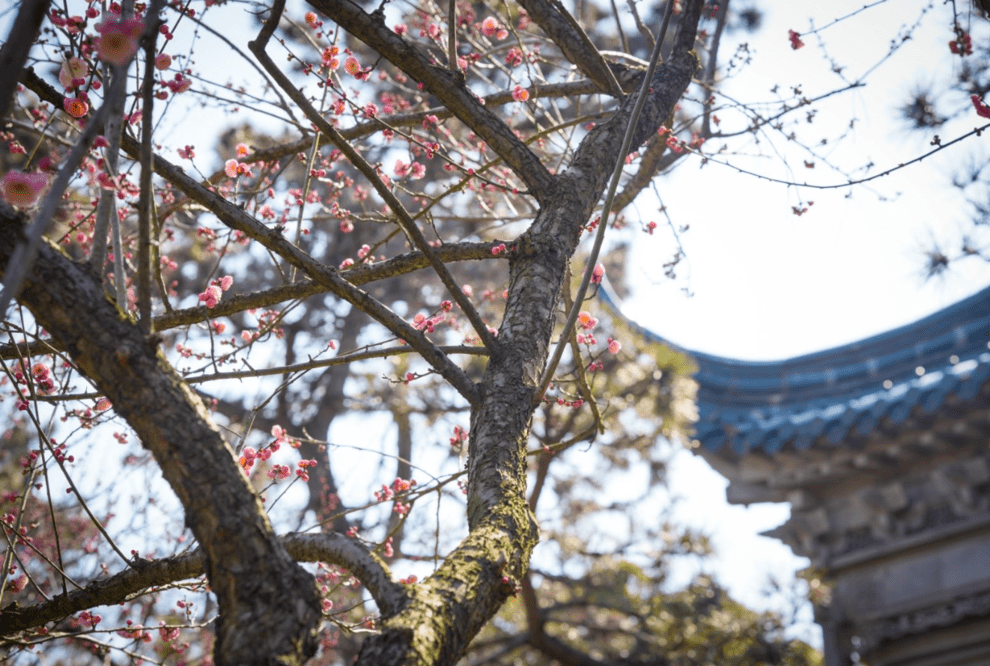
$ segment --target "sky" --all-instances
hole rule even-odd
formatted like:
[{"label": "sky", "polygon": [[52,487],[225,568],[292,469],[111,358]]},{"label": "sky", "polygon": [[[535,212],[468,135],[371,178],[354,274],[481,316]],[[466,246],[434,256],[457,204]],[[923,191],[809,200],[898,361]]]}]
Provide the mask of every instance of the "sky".
[{"label": "sky", "polygon": [[[851,342],[921,318],[990,284],[990,266],[972,260],[958,264],[944,277],[926,281],[922,276],[923,250],[934,239],[948,242],[966,228],[968,218],[959,192],[949,185],[953,171],[970,159],[988,159],[988,134],[852,191],[797,189],[759,181],[712,162],[702,168],[694,158],[657,183],[657,190],[675,226],[691,225],[678,239],[686,254],[675,281],[665,279],[660,266],[676,249],[663,217],[654,213],[660,202],[645,196],[635,204],[644,220],[655,219],[661,228],[652,236],[626,234],[612,241],[631,240],[633,248],[628,274],[631,293],[622,305],[624,314],[685,348],[747,360],[783,359]],[[927,3],[912,0],[890,1],[871,8],[818,34],[804,37],[805,47],[796,52],[788,45],[787,30],[807,31],[811,11],[818,26],[863,6],[863,0],[823,3],[765,2],[764,26],[754,35],[733,35],[728,42],[748,40],[753,63],[725,90],[741,101],[774,100],[771,87],[800,85],[808,96],[834,89],[838,83],[819,44],[819,37],[827,44],[828,52],[853,78],[879,61],[903,25],[913,23]],[[947,80],[958,62],[949,57],[951,8],[934,2],[908,44],[870,77],[866,86],[823,103],[812,127],[801,127],[810,138],[840,134],[853,116],[858,120],[843,142],[828,146],[828,161],[854,169],[871,159],[879,171],[930,151],[928,137],[910,133],[897,117],[897,106],[914,85]],[[762,594],[768,574],[785,575],[807,565],[779,542],[757,535],[786,521],[789,511],[785,505],[727,506],[724,479],[691,453],[676,452],[669,475],[673,494],[681,498],[674,515],[687,524],[711,532],[720,557],[699,566],[727,584],[732,594],[748,605],[762,607],[767,603]],[[768,143],[747,147],[748,156],[732,157],[734,163],[763,175],[825,184],[844,182],[844,177],[819,160],[813,170],[801,166],[806,156],[792,145],[777,140],[775,148],[791,158],[792,172],[784,169]],[[940,131],[946,140],[973,127],[974,116]],[[807,617],[797,632],[817,644],[821,641],[817,630]],[[205,127],[203,136],[182,141],[207,147],[213,142]],[[722,114],[724,127],[731,129],[738,118],[729,108]],[[804,215],[794,216],[792,206],[814,201]],[[679,575],[683,583],[698,569],[685,564]]]},{"label": "sky", "polygon": [[[967,228],[969,217],[958,190],[948,185],[952,175],[970,159],[986,161],[990,156],[986,135],[971,139],[917,164],[855,189],[818,190],[767,183],[713,163],[699,169],[697,159],[658,183],[658,189],[675,225],[691,225],[680,239],[687,257],[676,281],[663,280],[657,257],[666,261],[672,249],[669,235],[635,241],[629,282],[634,293],[624,304],[625,314],[685,348],[747,360],[770,360],[787,358],[857,340],[922,317],[990,285],[990,265],[974,260],[961,262],[942,278],[925,281],[923,251],[933,238],[947,244]],[[951,77],[953,61],[945,44],[951,36],[951,9],[939,7],[929,12],[907,46],[875,71],[864,88],[840,95],[821,106],[814,124],[797,127],[808,140],[835,135],[855,116],[855,131],[828,150],[830,161],[854,167],[872,160],[878,172],[930,151],[930,134],[911,133],[897,115],[897,108],[914,85]],[[804,3],[770,3],[762,30],[750,40],[753,63],[729,90],[740,100],[766,100],[771,87],[800,84],[807,97],[834,89],[837,78],[829,74],[815,36],[805,36],[806,47],[794,52],[787,43],[787,29],[807,30],[809,6]],[[912,21],[924,3],[901,1],[875,7],[820,33],[831,53],[854,76],[876,61],[903,23]],[[775,148],[795,157],[790,174],[764,145],[762,157],[734,158],[732,162],[767,176],[826,184],[846,181],[818,160],[814,170],[801,167],[805,154],[778,140]],[[937,131],[945,140],[972,129],[980,119],[970,112],[963,119]],[[818,11],[817,26],[863,2],[835,2]],[[815,202],[802,217],[791,213],[798,200]],[[649,205],[637,202],[648,218]]]},{"label": "sky", "polygon": [[[623,314],[684,348],[745,360],[779,360],[852,342],[916,320],[990,285],[990,266],[976,259],[958,263],[943,277],[925,281],[923,251],[934,238],[949,247],[970,220],[958,190],[949,185],[953,172],[971,159],[986,161],[990,153],[986,134],[858,189],[830,191],[788,188],[736,173],[724,166],[688,164],[657,183],[657,190],[675,226],[691,225],[679,238],[686,257],[675,281],[665,279],[660,265],[676,248],[661,216],[652,215],[661,227],[652,237],[635,236],[627,278],[632,293],[623,303]],[[830,161],[855,166],[871,159],[881,171],[929,151],[929,136],[910,133],[897,115],[897,108],[914,85],[947,80],[954,64],[946,45],[951,36],[951,8],[936,2],[904,49],[878,68],[865,87],[836,97],[823,105],[812,126],[798,128],[810,138],[842,132],[852,116],[859,120],[844,144],[829,149]],[[790,514],[787,505],[729,506],[725,500],[726,481],[698,457],[681,449],[674,457],[670,475],[673,493],[681,497],[674,514],[683,522],[712,532],[719,556],[701,567],[725,582],[733,595],[752,606],[781,602],[761,595],[769,574],[784,576],[809,564],[778,541],[757,535],[784,522]],[[787,30],[807,31],[811,11],[817,27],[864,5],[860,1],[824,3],[768,3],[761,32],[747,37],[754,61],[730,91],[739,100],[771,100],[770,88],[800,84],[807,97],[836,87],[816,36],[805,36],[802,50],[790,49]],[[830,52],[854,76],[878,61],[903,24],[915,21],[925,3],[900,1],[879,5],[820,33]],[[798,167],[790,173],[771,157],[734,158],[734,162],[762,175],[824,184],[846,182],[818,160],[815,170],[800,167],[807,156],[781,141],[776,144]],[[938,131],[945,140],[970,130],[980,119],[973,114]],[[820,632],[807,611],[795,634],[820,645]],[[806,200],[816,202],[801,217],[792,214],[792,206]],[[650,203],[636,202],[645,218],[650,219]],[[683,580],[696,571],[688,566],[682,573]]]}]

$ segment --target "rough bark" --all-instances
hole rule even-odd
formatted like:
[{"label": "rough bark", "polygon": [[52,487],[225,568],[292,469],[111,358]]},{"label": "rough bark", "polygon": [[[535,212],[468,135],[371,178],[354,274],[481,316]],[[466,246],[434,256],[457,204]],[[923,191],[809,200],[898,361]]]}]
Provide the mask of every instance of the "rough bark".
[{"label": "rough bark", "polygon": [[[43,246],[17,300],[30,309],[36,320],[67,350],[79,369],[99,387],[153,455],[185,510],[185,521],[205,551],[209,583],[216,594],[220,611],[215,652],[216,664],[225,665],[302,663],[315,652],[320,608],[313,577],[298,566],[278,542],[262,506],[198,397],[172,368],[159,349],[155,338],[143,335],[135,323],[105,296],[97,276],[49,246]],[[22,234],[25,220],[4,204],[0,206],[0,264],[4,272]]]},{"label": "rough bark", "polygon": [[[510,261],[510,286],[504,319],[499,330],[500,354],[490,360],[480,387],[480,402],[472,408],[468,494],[469,535],[447,558],[438,572],[412,590],[410,602],[400,613],[383,619],[381,633],[366,640],[357,663],[369,665],[454,663],[483,624],[494,615],[527,569],[530,554],[538,539],[538,528],[526,501],[526,446],[540,375],[545,364],[554,327],[557,303],[569,259],[574,253],[584,227],[601,196],[616,160],[635,100],[629,96],[610,119],[597,127],[583,140],[567,168],[550,178],[526,172],[527,162],[515,152],[515,146],[493,147],[533,189],[542,208],[530,229],[517,240]],[[459,100],[455,114],[481,137],[501,137],[508,129],[500,120],[487,117],[473,102],[463,103],[467,91],[463,83],[445,79],[441,69],[422,65],[414,49],[385,27],[380,18],[367,14],[351,3],[313,0],[309,2],[444,100]],[[659,68],[634,136],[634,150],[660,128],[689,84],[699,62],[692,49],[703,2],[686,2],[670,60]]]}]

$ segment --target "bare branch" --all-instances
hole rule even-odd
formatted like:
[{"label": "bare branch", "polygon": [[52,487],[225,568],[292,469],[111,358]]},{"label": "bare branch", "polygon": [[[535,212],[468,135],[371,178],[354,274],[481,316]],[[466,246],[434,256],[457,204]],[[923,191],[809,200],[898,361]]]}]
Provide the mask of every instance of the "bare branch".
[{"label": "bare branch", "polygon": [[350,0],[308,0],[310,5],[327,15],[348,32],[365,43],[415,80],[422,83],[429,92],[437,97],[457,117],[488,144],[529,188],[529,193],[542,203],[552,188],[552,177],[539,159],[494,112],[484,106],[464,84],[463,77],[454,76],[450,71],[433,65],[413,46],[393,31],[388,29],[378,15],[370,15]]},{"label": "bare branch", "polygon": [[[448,268],[430,245],[412,217],[399,200],[386,185],[379,174],[339,132],[317,112],[315,108],[275,65],[265,51],[266,42],[263,38],[268,33],[267,29],[261,33],[258,40],[249,43],[249,48],[265,69],[293,101],[302,109],[306,116],[349,160],[375,188],[378,193],[397,217],[399,225],[414,245],[426,257],[454,300],[468,318],[481,340],[491,353],[498,353],[499,345],[474,306],[454,279]],[[276,0],[266,25],[277,25],[285,0]]]},{"label": "bare branch", "polygon": [[520,0],[520,3],[546,34],[561,50],[567,59],[576,65],[588,78],[597,83],[601,91],[620,99],[624,98],[624,93],[610,68],[585,31],[569,12],[560,4],[559,0]]},{"label": "bare branch", "polygon": [[[207,554],[209,578],[220,608],[216,652],[219,664],[251,663],[258,651],[257,632],[264,633],[267,654],[305,659],[316,650],[315,629],[320,617],[314,578],[295,564],[276,540],[258,496],[253,492],[201,401],[174,371],[157,347],[157,340],[147,337],[104,296],[101,281],[85,266],[74,263],[53,248],[43,244],[18,300],[29,308],[36,320],[69,350],[77,366],[104,392],[156,459],[164,475],[184,507],[186,521]],[[0,205],[0,262],[7,270],[25,220],[5,204]],[[271,614],[270,603],[275,598],[283,599],[283,613]]]},{"label": "bare branch", "polygon": [[[147,592],[151,589],[199,577],[206,572],[206,555],[200,547],[189,553],[148,561],[139,559],[133,567],[107,578],[94,581],[84,588],[54,597],[50,600],[27,608],[6,607],[0,615],[0,636],[11,637],[17,633],[63,619],[79,611],[103,605],[116,605],[135,595]],[[369,590],[384,615],[392,615],[405,604],[406,593],[402,585],[393,581],[388,567],[376,554],[354,539],[336,533],[285,534],[278,539],[291,557],[300,562],[328,562],[346,569]]]},{"label": "bare branch", "polygon": [[[165,178],[192,200],[208,208],[218,219],[229,227],[244,233],[304,272],[330,292],[358,307],[410,345],[471,404],[477,403],[477,388],[464,372],[448,358],[426,336],[377,300],[345,279],[338,271],[314,259],[285,238],[278,230],[268,228],[242,209],[199,184],[171,162],[162,158],[154,160],[155,171]],[[136,142],[125,137],[123,147],[131,156],[138,153]]]},{"label": "bare branch", "polygon": [[[137,210],[139,237],[138,243],[137,296],[139,315],[139,326],[147,334],[152,331],[151,285],[152,260],[151,217],[151,209],[153,205],[152,176],[153,163],[152,138],[154,123],[153,113],[154,99],[155,68],[154,64],[161,0],[152,0],[144,36],[144,73],[142,85],[142,105],[139,198]],[[116,275],[118,280],[122,279],[123,275]],[[97,270],[102,270],[102,266],[98,266]]]}]

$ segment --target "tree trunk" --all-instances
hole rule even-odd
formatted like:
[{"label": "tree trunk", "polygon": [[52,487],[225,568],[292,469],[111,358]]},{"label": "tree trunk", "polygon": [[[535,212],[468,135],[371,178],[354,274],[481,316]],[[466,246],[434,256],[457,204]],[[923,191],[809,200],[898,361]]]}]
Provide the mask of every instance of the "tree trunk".
[{"label": "tree trunk", "polygon": [[[18,299],[71,356],[81,372],[91,379],[138,435],[143,446],[150,451],[185,509],[185,522],[206,552],[208,579],[218,599],[219,611],[215,657],[217,665],[301,664],[315,652],[320,609],[314,578],[294,562],[276,538],[261,504],[197,395],[183,382],[159,350],[157,337],[143,335],[134,322],[105,296],[99,280],[86,266],[74,263],[56,249],[44,245]],[[26,221],[0,203],[0,265],[5,273]],[[130,566],[141,567],[141,561],[136,559]]]}]

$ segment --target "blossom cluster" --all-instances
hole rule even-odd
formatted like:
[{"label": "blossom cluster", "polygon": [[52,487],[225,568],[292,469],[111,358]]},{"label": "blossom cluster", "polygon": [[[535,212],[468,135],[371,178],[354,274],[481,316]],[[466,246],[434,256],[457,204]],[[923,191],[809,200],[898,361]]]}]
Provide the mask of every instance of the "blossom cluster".
[{"label": "blossom cluster", "polygon": [[[385,502],[394,500],[396,497],[408,492],[418,484],[414,479],[406,480],[400,478],[396,478],[391,485],[382,485],[380,491],[375,491],[374,496],[378,502]],[[410,504],[404,503],[399,501],[395,501],[393,511],[401,515],[406,515],[411,508]]]},{"label": "blossom cluster", "polygon": [[453,435],[450,439],[450,446],[453,448],[458,449],[462,448],[465,443],[467,443],[469,436],[469,431],[459,426],[454,426]]},{"label": "blossom cluster", "polygon": [[421,313],[414,316],[412,323],[413,327],[419,330],[424,330],[429,333],[433,333],[436,327],[447,320],[447,313],[452,309],[453,305],[451,301],[446,300],[441,303],[440,311],[429,317]]},{"label": "blossom cluster", "polygon": [[[19,366],[13,372],[15,382],[26,386],[31,386],[38,395],[52,395],[55,391],[55,383],[48,365],[42,362],[37,362],[32,365],[26,360],[22,360]],[[31,394],[28,388],[24,388],[20,390],[22,396],[17,408],[21,411],[28,409],[27,396]]]},{"label": "blossom cluster", "polygon": [[793,50],[797,50],[803,47],[804,45],[803,41],[800,38],[800,34],[793,30],[788,30],[788,38],[790,42],[790,45]]},{"label": "blossom cluster", "polygon": [[964,57],[973,54],[971,35],[958,26],[955,29],[956,37],[948,43],[951,53]]},{"label": "blossom cluster", "polygon": [[200,293],[198,298],[208,309],[212,309],[220,302],[223,292],[229,290],[233,282],[233,278],[228,275],[221,278],[212,280],[210,284],[204,292]]}]

